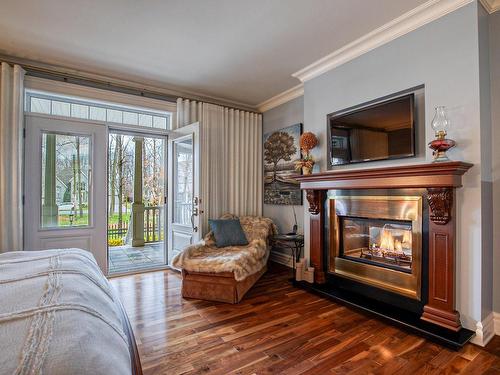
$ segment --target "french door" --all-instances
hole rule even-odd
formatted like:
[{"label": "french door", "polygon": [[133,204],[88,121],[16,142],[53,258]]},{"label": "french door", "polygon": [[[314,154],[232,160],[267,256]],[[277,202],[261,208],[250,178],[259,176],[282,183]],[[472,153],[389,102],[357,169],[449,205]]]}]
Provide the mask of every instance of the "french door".
[{"label": "french door", "polygon": [[168,208],[168,258],[170,263],[174,256],[187,246],[200,240],[201,236],[200,216],[202,212],[202,203],[200,197],[200,157],[199,124],[195,123],[176,130],[169,138],[169,175],[168,194],[170,198]]},{"label": "french door", "polygon": [[[26,250],[39,250],[70,247],[86,249],[93,254],[104,273],[119,273],[159,267],[171,262],[172,258],[186,246],[201,240],[200,216],[203,212],[200,197],[200,162],[199,127],[197,123],[176,130],[167,137],[119,130],[110,132],[105,123],[54,117],[30,113],[25,115],[26,129],[25,152],[25,174],[24,237]],[[117,192],[118,181],[111,182],[113,164],[111,159],[119,154],[114,145],[121,136],[121,158],[129,157],[128,165],[123,165],[122,176],[114,172],[116,178],[129,178],[130,185],[122,184],[122,191]],[[113,245],[115,258],[108,257],[108,244]],[[124,142],[128,142],[133,149],[126,152]],[[141,169],[142,181],[136,174]],[[168,169],[167,182],[163,177]],[[168,245],[165,257],[165,241]],[[114,189],[110,195],[110,184]],[[146,264],[142,268],[142,259]]]},{"label": "french door", "polygon": [[37,250],[74,247],[88,250],[92,252],[103,272],[107,273],[106,242],[106,169],[107,163],[106,148],[107,130],[105,124],[82,120],[71,120],[26,113],[25,172],[24,240],[26,250]]}]

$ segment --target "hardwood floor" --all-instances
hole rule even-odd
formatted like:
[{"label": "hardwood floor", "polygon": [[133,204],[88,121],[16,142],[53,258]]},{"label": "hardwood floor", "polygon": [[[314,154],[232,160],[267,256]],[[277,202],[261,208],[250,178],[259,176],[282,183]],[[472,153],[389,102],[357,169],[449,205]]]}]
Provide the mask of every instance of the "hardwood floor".
[{"label": "hardwood floor", "polygon": [[485,349],[469,344],[457,352],[401,330],[381,320],[293,287],[288,282],[290,269],[273,264],[268,272],[250,291],[240,304],[234,305],[182,299],[180,293],[181,275],[173,271],[153,272],[110,279],[123,301],[133,327],[141,356],[144,375],[161,374],[395,374],[500,374],[500,337],[496,337]]}]

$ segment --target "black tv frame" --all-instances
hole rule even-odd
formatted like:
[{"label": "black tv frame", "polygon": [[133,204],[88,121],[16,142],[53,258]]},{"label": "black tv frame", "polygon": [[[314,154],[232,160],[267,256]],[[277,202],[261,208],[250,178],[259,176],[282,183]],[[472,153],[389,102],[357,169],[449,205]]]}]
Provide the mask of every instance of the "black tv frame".
[{"label": "black tv frame", "polygon": [[[415,88],[392,94],[354,106],[338,111],[327,114],[327,140],[328,144],[327,151],[327,169],[330,170],[340,166],[378,161],[394,160],[407,158],[416,157],[416,147],[415,143],[416,133],[415,115],[417,111],[415,96],[415,91],[419,88]],[[362,111],[400,100],[405,97],[410,97],[411,115],[411,153],[396,156],[392,156],[381,158],[376,158],[368,160],[362,160],[336,164],[332,164],[331,120],[340,117]]]}]

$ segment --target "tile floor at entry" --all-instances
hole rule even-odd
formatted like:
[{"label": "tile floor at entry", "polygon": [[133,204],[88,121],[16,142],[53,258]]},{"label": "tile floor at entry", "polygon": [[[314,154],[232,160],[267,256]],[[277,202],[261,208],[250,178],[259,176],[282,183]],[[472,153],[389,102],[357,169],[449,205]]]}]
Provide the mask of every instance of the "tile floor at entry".
[{"label": "tile floor at entry", "polygon": [[118,273],[136,271],[138,270],[161,266],[165,264],[165,252],[164,245],[161,241],[156,243],[148,243],[141,247],[134,247],[128,245],[109,247],[109,273]]}]

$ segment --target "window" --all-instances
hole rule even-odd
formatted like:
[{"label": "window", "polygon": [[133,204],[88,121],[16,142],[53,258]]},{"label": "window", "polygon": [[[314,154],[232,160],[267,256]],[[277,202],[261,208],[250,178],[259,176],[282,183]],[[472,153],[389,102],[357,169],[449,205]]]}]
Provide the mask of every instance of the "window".
[{"label": "window", "polygon": [[191,225],[193,202],[193,146],[193,140],[191,138],[174,142],[174,198],[174,222],[180,224],[187,225]]},{"label": "window", "polygon": [[123,106],[114,104],[59,95],[42,92],[27,90],[26,95],[25,108],[26,112],[41,113],[56,116],[61,116],[89,120],[153,128],[168,130],[171,124],[171,113],[164,111],[157,111],[144,108]]},{"label": "window", "polygon": [[42,174],[41,195],[41,227],[46,228],[63,227],[86,226],[90,225],[89,211],[90,200],[89,181],[91,177],[91,166],[90,162],[91,148],[91,139],[87,136],[72,135],[43,132],[42,136],[41,165]]}]

